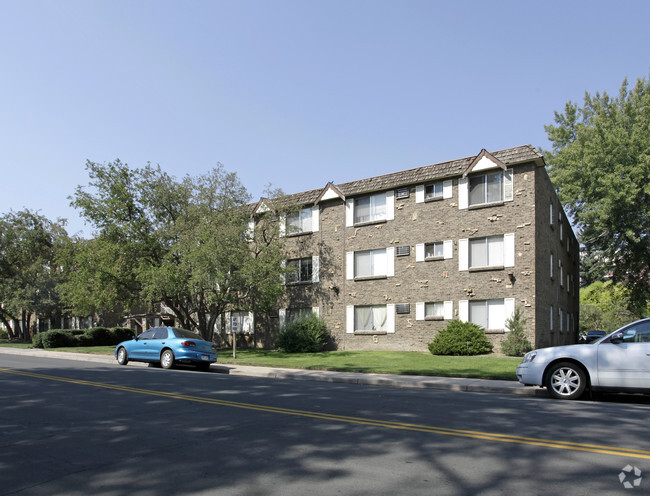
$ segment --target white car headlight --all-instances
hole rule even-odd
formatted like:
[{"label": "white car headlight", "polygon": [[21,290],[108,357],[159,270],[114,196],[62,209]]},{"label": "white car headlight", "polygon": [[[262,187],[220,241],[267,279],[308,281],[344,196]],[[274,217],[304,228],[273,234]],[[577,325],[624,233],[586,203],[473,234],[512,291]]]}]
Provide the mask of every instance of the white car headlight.
[{"label": "white car headlight", "polygon": [[537,354],[537,352],[536,350],[528,353],[524,356],[521,363],[529,363],[533,361]]}]

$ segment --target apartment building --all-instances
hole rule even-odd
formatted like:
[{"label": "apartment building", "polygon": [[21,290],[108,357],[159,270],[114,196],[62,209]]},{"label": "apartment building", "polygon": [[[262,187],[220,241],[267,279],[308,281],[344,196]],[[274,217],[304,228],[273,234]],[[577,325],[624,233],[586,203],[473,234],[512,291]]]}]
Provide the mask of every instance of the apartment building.
[{"label": "apartment building", "polygon": [[[247,331],[257,344],[271,346],[279,329],[288,322],[309,313],[317,313],[327,324],[334,339],[333,346],[340,350],[427,350],[427,344],[452,319],[474,322],[482,326],[498,352],[500,342],[508,335],[505,322],[518,306],[522,308],[529,340],[537,347],[574,343],[577,339],[579,300],[579,245],[547,175],[542,154],[529,145],[492,152],[482,150],[478,155],[341,184],[330,183],[321,188],[290,195],[287,199],[299,207],[297,213],[281,220],[286,232],[287,264],[296,271],[287,278],[285,295],[277,314],[262,316],[232,314],[228,321],[229,331]],[[255,211],[259,212],[266,208],[261,200]]]}]

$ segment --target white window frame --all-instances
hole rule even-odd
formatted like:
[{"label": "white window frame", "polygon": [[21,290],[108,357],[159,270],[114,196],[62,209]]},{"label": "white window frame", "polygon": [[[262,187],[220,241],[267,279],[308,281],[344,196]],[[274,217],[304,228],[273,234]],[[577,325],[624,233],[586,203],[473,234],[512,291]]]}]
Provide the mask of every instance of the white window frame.
[{"label": "white window frame", "polygon": [[[515,298],[505,298],[501,299],[474,300],[471,302],[478,302],[482,301],[485,302],[496,301],[494,302],[503,301],[503,327],[490,328],[486,328],[486,330],[498,330],[502,329],[506,332],[510,332],[505,326],[505,322],[514,315],[515,307]],[[470,300],[459,300],[459,320],[466,322],[470,321]],[[488,309],[488,326],[489,324],[489,307]],[[499,325],[501,322],[501,316],[499,316]]]},{"label": "white window frame", "polygon": [[285,225],[286,227],[285,232],[290,235],[293,234],[297,234],[314,232],[318,232],[319,228],[319,206],[314,206],[303,208],[285,218]]},{"label": "white window frame", "polygon": [[[416,185],[416,203],[423,203],[427,201],[442,199],[449,199],[453,197],[453,181],[451,180],[438,181],[438,182]],[[435,185],[436,184],[442,184],[442,194],[438,196],[432,197],[426,197],[426,187]]]},{"label": "white window frame", "polygon": [[[279,319],[280,329],[284,329],[285,325],[289,323],[289,312],[292,310],[303,310],[303,308],[297,309],[281,308],[283,309],[279,309],[278,314]],[[311,312],[314,316],[319,317],[320,313],[319,307],[312,307]],[[304,307],[304,311],[308,309],[308,307]]]},{"label": "white window frame", "polygon": [[[459,209],[466,209],[470,207],[475,207],[488,206],[494,204],[499,204],[505,202],[513,201],[514,197],[513,180],[513,173],[511,169],[491,170],[465,177],[459,178],[459,201],[458,203]],[[486,201],[483,203],[470,203],[470,180],[478,177],[485,177],[484,183],[486,190]],[[487,176],[498,174],[502,174],[501,181],[501,199],[497,200],[487,201]]]},{"label": "white window frame", "polygon": [[[387,221],[394,220],[394,214],[395,194],[393,190],[377,193],[356,198],[348,198],[346,201],[346,227],[351,227],[355,225],[360,225],[368,223]],[[358,200],[364,199],[366,198],[370,198],[370,206],[371,214],[369,220],[365,221],[356,221],[356,210]],[[372,208],[373,199],[379,199],[383,197],[385,200],[385,214],[372,214]]]},{"label": "white window frame", "polygon": [[[434,320],[437,318],[441,318],[444,320],[451,320],[453,317],[453,301],[437,301],[435,302],[416,302],[416,320],[419,321],[429,320]],[[426,312],[427,306],[436,303],[442,303],[442,314],[438,317],[427,317]]]},{"label": "white window frame", "polygon": [[[470,269],[476,270],[485,269],[489,269],[501,267],[508,268],[515,266],[515,233],[507,233],[503,235],[492,236],[468,239],[460,239],[458,243],[459,271],[466,271]],[[499,238],[503,238],[502,244],[503,248],[503,259],[502,264],[497,265],[477,266],[470,266],[470,245],[471,241],[476,240],[495,238]]]},{"label": "white window frame", "polygon": [[[348,305],[346,308],[346,333],[352,334],[356,331],[366,333],[376,332],[381,334],[386,333],[390,334],[395,333],[395,304],[387,304],[385,305]],[[369,308],[376,308],[385,307],[386,311],[386,319],[383,329],[367,330],[369,329],[355,329],[356,316],[355,311],[358,307]]]},{"label": "white window frame", "polygon": [[[346,257],[346,280],[353,280],[357,278],[363,278],[367,277],[371,278],[376,277],[393,277],[395,273],[394,269],[395,263],[394,259],[395,255],[395,247],[390,247],[386,248],[369,250],[360,250],[356,252],[347,252]],[[381,252],[384,252],[385,268],[385,273],[375,272],[373,271],[371,275],[357,275],[357,253],[368,253],[369,251],[374,258],[374,255],[381,256]]]},{"label": "white window frame", "polygon": [[[443,241],[439,241],[431,243],[420,243],[416,245],[416,262],[422,262],[428,260],[437,260],[441,258],[445,259],[449,259],[453,258],[453,240],[447,240]],[[442,257],[426,257],[426,246],[436,243],[442,243],[443,247],[443,253]]]}]

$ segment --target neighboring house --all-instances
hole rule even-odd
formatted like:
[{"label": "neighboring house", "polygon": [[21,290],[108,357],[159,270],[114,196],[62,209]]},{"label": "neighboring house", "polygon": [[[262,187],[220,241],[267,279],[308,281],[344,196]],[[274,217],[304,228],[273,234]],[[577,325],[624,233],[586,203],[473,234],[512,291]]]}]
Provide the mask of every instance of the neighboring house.
[{"label": "neighboring house", "polygon": [[529,145],[489,153],[484,150],[475,156],[341,184],[327,184],[322,188],[287,196],[299,209],[295,215],[282,219],[287,245],[287,265],[296,269],[286,280],[286,294],[276,316],[244,316],[234,325],[247,326],[257,345],[271,345],[280,327],[311,312],[325,320],[339,350],[427,350],[427,344],[452,319],[475,322],[485,328],[488,338],[497,346],[506,335],[505,321],[519,305],[527,321],[526,334],[535,347],[572,343],[577,341],[579,298],[579,245],[549,179],[542,155]]}]

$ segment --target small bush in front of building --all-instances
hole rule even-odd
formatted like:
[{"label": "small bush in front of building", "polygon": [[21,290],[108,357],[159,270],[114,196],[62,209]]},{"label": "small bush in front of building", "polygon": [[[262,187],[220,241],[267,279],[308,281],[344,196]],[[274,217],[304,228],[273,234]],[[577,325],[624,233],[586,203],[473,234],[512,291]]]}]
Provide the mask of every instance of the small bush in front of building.
[{"label": "small bush in front of building", "polygon": [[438,332],[431,343],[428,344],[429,350],[432,354],[437,355],[467,356],[474,355],[486,354],[492,351],[493,346],[485,335],[483,328],[470,322],[462,322],[458,320],[451,320],[446,328]]},{"label": "small bush in front of building", "polygon": [[128,328],[116,327],[111,329],[111,332],[113,339],[112,345],[116,345],[124,341],[131,340],[135,335],[135,330]]},{"label": "small bush in front of building", "polygon": [[[40,336],[40,343],[42,348],[54,348],[75,346],[75,337],[72,331],[57,329],[37,334],[36,336]],[[34,339],[33,341],[33,347],[34,345]]]},{"label": "small bush in front of building", "polygon": [[310,317],[287,324],[278,336],[276,343],[276,348],[280,351],[288,353],[311,353],[323,351],[327,344],[330,335],[325,323],[315,315]]},{"label": "small bush in front of building", "polygon": [[517,307],[512,317],[506,320],[505,327],[511,331],[501,345],[501,352],[508,356],[522,356],[532,350],[532,346],[529,340],[525,337],[524,330],[525,324],[527,320],[523,318],[523,313],[520,307]]},{"label": "small bush in front of building", "polygon": [[83,338],[79,341],[83,343],[82,346],[108,346],[116,344],[113,337],[108,328],[102,327],[95,327],[86,330],[83,335]]}]

